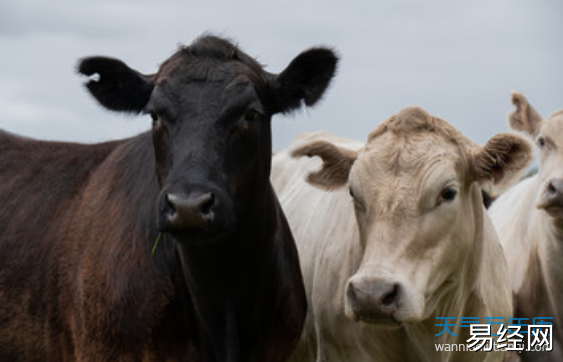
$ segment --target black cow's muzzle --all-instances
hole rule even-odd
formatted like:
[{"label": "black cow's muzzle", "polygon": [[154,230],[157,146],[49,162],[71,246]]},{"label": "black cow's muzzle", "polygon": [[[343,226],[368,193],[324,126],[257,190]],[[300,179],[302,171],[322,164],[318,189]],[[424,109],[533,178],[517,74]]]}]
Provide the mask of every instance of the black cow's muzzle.
[{"label": "black cow's muzzle", "polygon": [[208,229],[214,218],[214,210],[215,198],[214,194],[210,192],[204,193],[191,193],[187,198],[177,194],[169,193],[164,196],[169,206],[169,211],[167,215],[169,229],[178,230],[183,228]]},{"label": "black cow's muzzle", "polygon": [[162,191],[158,216],[158,226],[160,230],[181,233],[192,236],[192,238],[203,239],[210,237],[222,231],[230,225],[232,221],[231,213],[226,198],[222,196],[220,192],[213,190],[198,189],[186,192]]}]

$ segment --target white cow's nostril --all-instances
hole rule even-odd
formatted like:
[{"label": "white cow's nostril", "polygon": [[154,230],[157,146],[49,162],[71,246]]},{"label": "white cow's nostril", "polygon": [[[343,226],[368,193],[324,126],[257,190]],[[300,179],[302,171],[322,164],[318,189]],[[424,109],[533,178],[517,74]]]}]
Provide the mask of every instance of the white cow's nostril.
[{"label": "white cow's nostril", "polygon": [[552,182],[549,182],[547,188],[547,192],[550,194],[555,194],[557,193],[557,189],[555,187]]},{"label": "white cow's nostril", "polygon": [[388,307],[392,306],[397,302],[399,291],[398,285],[394,283],[393,289],[386,295],[382,298],[382,304],[384,307]]}]

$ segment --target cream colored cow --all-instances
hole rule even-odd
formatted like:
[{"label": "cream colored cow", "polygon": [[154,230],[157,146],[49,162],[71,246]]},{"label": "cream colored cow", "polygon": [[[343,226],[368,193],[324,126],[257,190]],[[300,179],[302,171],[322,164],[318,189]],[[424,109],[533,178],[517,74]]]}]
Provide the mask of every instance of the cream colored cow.
[{"label": "cream colored cow", "polygon": [[521,355],[524,361],[563,361],[563,355],[560,345],[563,340],[563,110],[553,114],[543,122],[541,117],[521,94],[514,93],[511,100],[517,109],[509,117],[510,126],[515,130],[522,131],[534,138],[540,151],[541,159],[539,173],[520,182],[496,200],[490,210],[491,217],[498,232],[506,254],[514,293],[516,297],[516,317],[529,318],[528,323],[532,323],[535,317],[552,317],[553,329],[554,350],[550,352],[533,352]]},{"label": "cream colored cow", "polygon": [[464,361],[501,361],[503,352],[436,352],[436,344],[467,342],[471,328],[449,327],[458,337],[445,333],[436,338],[443,328],[435,325],[445,322],[435,317],[510,317],[512,305],[506,265],[498,239],[482,204],[481,188],[486,185],[505,187],[528,165],[531,155],[529,143],[516,135],[502,134],[495,136],[483,147],[474,144],[443,120],[431,116],[419,108],[407,108],[380,125],[364,144],[321,133],[299,137],[288,149],[279,153],[273,159],[272,179],[298,245],[309,304],[309,311],[301,342],[291,361],[371,362],[376,361]]}]

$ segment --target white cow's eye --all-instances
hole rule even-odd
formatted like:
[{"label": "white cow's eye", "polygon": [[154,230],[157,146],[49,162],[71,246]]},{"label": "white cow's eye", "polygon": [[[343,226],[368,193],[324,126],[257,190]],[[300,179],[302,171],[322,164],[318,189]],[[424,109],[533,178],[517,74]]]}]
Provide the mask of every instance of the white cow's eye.
[{"label": "white cow's eye", "polygon": [[451,187],[447,187],[443,190],[442,191],[440,196],[442,200],[447,202],[449,201],[453,201],[457,195],[457,190]]},{"label": "white cow's eye", "polygon": [[545,139],[543,137],[539,137],[537,141],[539,147],[541,148],[545,146]]},{"label": "white cow's eye", "polygon": [[350,187],[349,192],[349,193],[352,199],[354,206],[356,210],[364,212],[366,210],[364,205],[362,201],[355,196],[354,193]]}]

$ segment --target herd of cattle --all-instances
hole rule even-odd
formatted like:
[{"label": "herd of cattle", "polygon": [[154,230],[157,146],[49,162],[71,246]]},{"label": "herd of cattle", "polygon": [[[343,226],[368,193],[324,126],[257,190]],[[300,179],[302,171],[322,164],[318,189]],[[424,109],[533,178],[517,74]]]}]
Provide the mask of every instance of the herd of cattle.
[{"label": "herd of cattle", "polygon": [[[0,130],[0,361],[166,361],[231,362],[270,361],[315,362],[422,361],[563,361],[561,317],[558,312],[563,302],[563,143],[563,110],[544,120],[520,93],[511,97],[516,110],[508,117],[512,128],[534,137],[541,154],[539,173],[515,184],[532,161],[532,146],[527,139],[512,132],[495,135],[483,146],[473,143],[451,125],[415,106],[403,109],[375,128],[363,143],[320,132],[299,136],[288,148],[271,156],[271,117],[317,103],[335,75],[338,59],[331,49],[319,47],[302,52],[279,74],[272,74],[230,42],[214,36],[202,36],[167,59],[154,75],[143,75],[116,59],[100,57],[82,59],[77,70],[90,78],[86,86],[96,100],[109,110],[151,115],[153,130],[128,139],[89,145],[32,140]],[[440,324],[445,317],[487,319],[552,317],[553,351],[537,352],[437,350],[436,345],[464,345],[471,336],[469,327],[452,322],[445,334]],[[498,196],[488,211],[484,206],[483,193]]]}]

